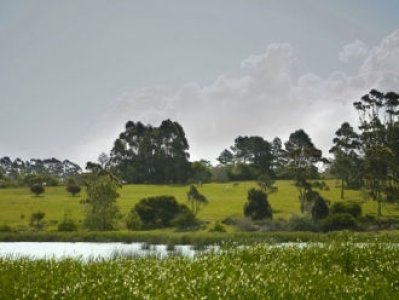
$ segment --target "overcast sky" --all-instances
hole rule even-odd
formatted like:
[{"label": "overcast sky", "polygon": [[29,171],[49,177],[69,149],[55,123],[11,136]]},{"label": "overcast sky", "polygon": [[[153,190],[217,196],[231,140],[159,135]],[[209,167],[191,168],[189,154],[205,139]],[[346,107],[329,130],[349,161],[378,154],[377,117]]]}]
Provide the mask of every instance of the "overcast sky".
[{"label": "overcast sky", "polygon": [[109,152],[115,139],[129,120],[158,125],[163,119],[170,118],[182,124],[189,140],[192,159],[206,158],[213,161],[223,149],[231,145],[237,135],[260,135],[269,140],[278,135],[284,142],[294,130],[302,128],[309,133],[316,145],[325,151],[329,149],[335,131],[343,121],[357,122],[352,103],[372,88],[399,91],[399,1],[339,0],[335,1],[197,0],[140,1],[116,0],[35,0],[0,0],[0,156],[20,157],[24,159],[54,157],[73,160],[83,165],[89,160],[95,160],[101,152]]}]

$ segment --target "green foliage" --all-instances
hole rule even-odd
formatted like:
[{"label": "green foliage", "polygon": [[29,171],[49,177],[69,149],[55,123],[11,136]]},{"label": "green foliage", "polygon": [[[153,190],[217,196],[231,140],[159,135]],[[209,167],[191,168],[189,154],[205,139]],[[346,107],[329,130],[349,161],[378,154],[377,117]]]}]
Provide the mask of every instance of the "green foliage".
[{"label": "green foliage", "polygon": [[85,216],[84,223],[87,228],[91,230],[111,230],[115,229],[115,223],[119,216],[119,210],[116,204],[116,201],[119,197],[118,189],[120,188],[119,183],[114,180],[111,176],[104,175],[102,176],[98,176],[87,185],[87,198],[85,202]]},{"label": "green foliage", "polygon": [[77,184],[73,182],[71,182],[67,184],[66,188],[67,192],[71,194],[73,197],[80,193],[81,191],[81,187]]},{"label": "green foliage", "polygon": [[332,204],[331,209],[331,213],[334,214],[343,213],[347,213],[351,215],[355,218],[357,218],[361,217],[362,211],[361,205],[357,203],[345,202],[336,202]]},{"label": "green foliage", "polygon": [[263,191],[259,190],[253,188],[248,191],[248,198],[247,196],[248,202],[244,206],[244,215],[254,220],[259,220],[267,218],[272,219],[273,214],[272,209],[268,201],[267,196]]},{"label": "green foliage", "polygon": [[276,185],[275,187],[275,182],[270,176],[266,175],[262,175],[258,177],[257,182],[257,183],[261,190],[267,194],[273,193],[278,191],[278,189]]},{"label": "green foliage", "polygon": [[162,122],[159,127],[146,126],[139,122],[136,123],[131,121],[127,122],[124,130],[116,141],[111,152],[110,163],[112,171],[119,175],[123,181],[130,183],[184,183],[190,178],[191,166],[188,160],[189,155],[188,150],[189,146],[182,126],[177,122],[173,122],[169,119]]},{"label": "green foliage", "polygon": [[202,205],[206,205],[208,203],[208,199],[202,194],[201,194],[195,186],[196,185],[191,185],[189,190],[187,193],[187,199],[190,203],[191,205],[191,209],[195,216],[196,215],[197,215]]},{"label": "green foliage", "polygon": [[204,160],[200,160],[202,161],[196,161],[191,164],[192,173],[191,178],[191,179],[194,183],[198,183],[201,184],[209,182],[212,176],[211,170],[211,166],[209,162]]},{"label": "green foliage", "polygon": [[61,223],[58,224],[58,231],[64,232],[68,232],[77,231],[78,229],[78,227],[76,223],[66,214],[65,214],[63,219]]},{"label": "green foliage", "polygon": [[32,193],[34,193],[37,197],[45,192],[45,188],[44,187],[41,183],[35,183],[37,184],[33,184],[30,189]]},{"label": "green foliage", "polygon": [[7,225],[0,225],[0,232],[11,232],[11,227]]},{"label": "green foliage", "polygon": [[312,192],[315,193],[314,196],[313,205],[311,211],[312,218],[315,220],[319,220],[323,219],[327,217],[329,213],[329,207],[325,199],[318,194],[317,192]]},{"label": "green foliage", "polygon": [[37,228],[42,228],[43,226],[43,222],[42,222],[45,216],[45,213],[40,211],[38,211],[33,213],[32,213],[30,217],[30,226],[33,226]]},{"label": "green foliage", "polygon": [[221,223],[217,221],[218,222],[215,222],[214,226],[209,229],[209,232],[226,232],[226,229],[225,228]]},{"label": "green foliage", "polygon": [[347,213],[337,213],[335,214],[331,214],[326,218],[322,221],[321,228],[325,231],[350,230],[353,230],[357,228],[357,224],[356,220],[351,214]]},{"label": "green foliage", "polygon": [[182,204],[179,204],[173,196],[164,196],[159,196],[146,198],[142,199],[135,205],[134,209],[139,216],[143,224],[143,228],[156,228],[169,227],[173,225],[173,220],[177,217],[182,213],[187,213],[188,207]]},{"label": "green foliage", "polygon": [[130,210],[130,211],[126,218],[126,226],[128,230],[141,230],[143,225],[142,221],[141,221],[140,217],[135,209],[134,208]]},{"label": "green foliage", "polygon": [[299,216],[295,215],[290,218],[288,225],[289,230],[296,231],[318,231],[318,227],[315,223],[310,217],[306,215],[303,215]]},{"label": "green foliage", "polygon": [[197,219],[195,215],[191,210],[182,208],[180,213],[172,220],[172,225],[177,227],[178,230],[195,230],[200,228],[201,224],[201,222]]}]

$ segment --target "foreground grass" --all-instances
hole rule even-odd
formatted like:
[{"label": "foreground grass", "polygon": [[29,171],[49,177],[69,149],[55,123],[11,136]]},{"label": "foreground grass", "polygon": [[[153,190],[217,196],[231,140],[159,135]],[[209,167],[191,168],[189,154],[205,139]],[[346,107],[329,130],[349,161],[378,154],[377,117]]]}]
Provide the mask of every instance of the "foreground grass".
[{"label": "foreground grass", "polygon": [[52,260],[0,259],[0,299],[197,299],[399,299],[399,247],[391,247],[384,243],[376,243],[360,246],[350,242],[332,242],[322,246],[311,246],[304,248],[274,248],[261,243],[248,247],[232,247],[220,253],[203,254],[194,259],[175,257],[160,259],[154,257],[84,262],[75,260],[56,261]]},{"label": "foreground grass", "polygon": [[[78,224],[83,218],[83,208],[80,202],[84,195],[73,197],[67,194],[64,187],[48,187],[44,196],[40,197],[33,197],[28,188],[8,189],[0,190],[0,225],[7,225],[13,228],[27,229],[29,222],[30,215],[39,210],[45,213],[46,230],[54,230],[67,212]],[[242,182],[237,185],[230,183],[217,183],[205,184],[198,189],[209,199],[209,204],[200,211],[198,218],[213,223],[229,217],[242,217],[244,204],[246,200],[249,188],[257,186],[254,182]],[[187,203],[186,194],[188,190],[188,185],[126,185],[120,191],[121,198],[117,201],[122,214],[126,215],[133,206],[142,198],[158,195],[173,195],[180,203]],[[278,192],[270,195],[269,199],[274,211],[273,215],[274,219],[288,219],[295,214],[300,214],[298,192],[292,181],[277,180]],[[364,214],[376,214],[376,203],[372,201],[366,201],[360,192],[348,190],[346,194],[345,201],[357,202],[362,204]],[[327,180],[330,191],[322,191],[323,196],[332,202],[340,201],[340,188],[335,180]],[[399,217],[399,206],[392,204],[385,204],[383,208],[383,216],[388,217]],[[122,218],[120,228],[125,226]]]}]

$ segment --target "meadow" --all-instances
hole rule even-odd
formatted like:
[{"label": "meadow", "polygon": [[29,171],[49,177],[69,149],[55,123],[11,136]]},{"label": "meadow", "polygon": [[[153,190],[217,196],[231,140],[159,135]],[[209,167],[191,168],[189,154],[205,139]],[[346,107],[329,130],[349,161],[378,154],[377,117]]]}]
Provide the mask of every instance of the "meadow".
[{"label": "meadow", "polygon": [[[47,187],[44,196],[37,197],[32,195],[28,188],[6,189],[0,189],[0,225],[7,225],[14,229],[27,229],[31,213],[41,211],[45,213],[45,230],[55,230],[58,224],[66,213],[79,224],[83,218],[83,206],[80,201],[86,196],[83,190],[81,195],[73,197],[68,194],[63,186],[57,187]],[[209,204],[201,209],[197,217],[212,224],[228,217],[243,217],[243,208],[249,188],[257,186],[255,182],[241,182],[236,184],[232,183],[216,183],[204,184],[198,189],[209,199]],[[186,196],[189,186],[185,185],[126,185],[119,191],[120,197],[117,201],[122,215],[126,215],[133,206],[142,198],[159,195],[174,195],[179,202],[188,204]],[[273,210],[273,219],[289,219],[292,215],[300,215],[298,192],[292,181],[279,180],[276,184],[279,191],[268,196]],[[361,191],[345,190],[345,201],[362,203],[363,214],[376,215],[376,203],[365,198]],[[324,197],[332,203],[340,200],[340,185],[336,180],[326,180],[330,190],[320,192]],[[384,204],[382,212],[384,217],[399,217],[399,206],[394,204]],[[120,226],[124,230],[124,223],[122,218]]]},{"label": "meadow", "polygon": [[109,260],[83,262],[79,260],[31,260],[22,258],[14,259],[0,258],[0,299],[101,299],[284,299],[399,299],[399,248],[385,243],[357,244],[350,241],[345,242],[330,242],[323,245],[310,245],[306,247],[274,247],[263,244],[257,244],[245,247],[227,247],[222,252],[201,254],[193,259],[176,256],[161,259],[154,257],[119,257]]}]

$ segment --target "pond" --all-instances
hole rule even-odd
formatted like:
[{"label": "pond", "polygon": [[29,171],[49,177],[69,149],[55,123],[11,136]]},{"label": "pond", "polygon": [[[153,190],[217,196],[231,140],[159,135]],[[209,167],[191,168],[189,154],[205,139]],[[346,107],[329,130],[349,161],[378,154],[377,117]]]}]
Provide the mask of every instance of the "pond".
[{"label": "pond", "polygon": [[0,242],[0,257],[12,258],[28,257],[32,259],[53,259],[73,258],[85,260],[96,259],[108,259],[120,256],[146,256],[151,255],[159,257],[164,257],[177,254],[188,257],[193,257],[199,251],[188,245],[178,245],[171,247],[164,245],[150,245],[143,243],[132,243],[128,244],[122,243],[101,243],[79,242],[75,243],[67,242]]}]

